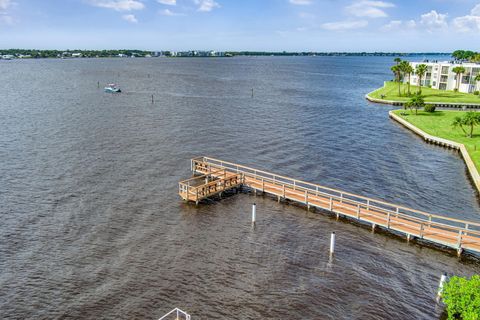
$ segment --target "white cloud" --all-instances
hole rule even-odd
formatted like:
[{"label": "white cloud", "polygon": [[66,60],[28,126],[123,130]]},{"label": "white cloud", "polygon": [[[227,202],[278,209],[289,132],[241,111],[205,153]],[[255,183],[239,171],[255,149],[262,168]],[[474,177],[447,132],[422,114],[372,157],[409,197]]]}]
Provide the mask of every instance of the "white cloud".
[{"label": "white cloud", "polygon": [[196,4],[199,6],[198,11],[205,12],[209,12],[213,10],[215,8],[219,8],[220,6],[218,3],[213,0],[194,0],[195,4]]},{"label": "white cloud", "polygon": [[14,18],[9,15],[5,13],[0,13],[0,24],[13,25],[15,21],[14,22]]},{"label": "white cloud", "polygon": [[184,16],[185,14],[174,12],[168,9],[164,9],[164,10],[159,11],[160,14],[166,16]]},{"label": "white cloud", "polygon": [[0,24],[13,25],[14,23],[14,19],[9,13],[7,10],[12,6],[13,2],[10,0],[0,0]]},{"label": "white cloud", "polygon": [[480,4],[477,4],[471,11],[469,15],[458,17],[454,19],[453,20],[452,24],[455,29],[460,32],[479,32],[480,30]]},{"label": "white cloud", "polygon": [[6,10],[11,6],[12,2],[11,0],[0,0],[0,10]]},{"label": "white cloud", "polygon": [[413,20],[404,21],[400,20],[392,20],[387,24],[382,27],[381,30],[386,31],[403,31],[413,29],[416,27],[417,23]]},{"label": "white cloud", "polygon": [[172,6],[176,5],[176,0],[157,0],[158,3],[166,5],[172,5]]},{"label": "white cloud", "polygon": [[145,8],[145,5],[141,2],[137,0],[90,0],[89,3],[94,6],[103,8],[112,9],[118,11],[124,11],[141,10]]},{"label": "white cloud", "polygon": [[471,15],[476,16],[480,16],[480,3],[476,5],[471,11]]},{"label": "white cloud", "polygon": [[393,3],[381,1],[362,0],[362,1],[355,2],[345,8],[347,13],[354,16],[359,17],[378,18],[387,17],[388,15],[383,9],[395,7]]},{"label": "white cloud", "polygon": [[308,5],[312,4],[312,0],[289,0],[290,3],[296,5]]},{"label": "white cloud", "polygon": [[368,21],[364,20],[360,20],[358,21],[342,21],[326,23],[322,24],[321,27],[322,28],[326,30],[335,31],[341,31],[355,29],[363,28],[367,26],[368,25]]},{"label": "white cloud", "polygon": [[429,31],[435,31],[440,29],[444,29],[448,27],[447,18],[447,14],[441,14],[434,10],[433,10],[429,12],[421,15],[420,24],[424,27]]},{"label": "white cloud", "polygon": [[123,15],[122,18],[127,21],[131,23],[138,23],[138,21],[136,17],[134,16],[136,15],[130,14],[125,14],[127,15]]}]

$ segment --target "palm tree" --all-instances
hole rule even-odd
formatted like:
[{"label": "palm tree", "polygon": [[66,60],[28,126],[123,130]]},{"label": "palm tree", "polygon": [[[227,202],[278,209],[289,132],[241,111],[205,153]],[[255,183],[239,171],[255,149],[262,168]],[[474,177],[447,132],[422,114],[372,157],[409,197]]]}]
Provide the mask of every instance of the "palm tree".
[{"label": "palm tree", "polygon": [[[480,84],[480,77],[480,73],[476,75],[474,79],[475,82]],[[479,91],[480,89],[480,85],[479,86]]]},{"label": "palm tree", "polygon": [[[408,61],[402,61],[400,64],[400,68],[403,73],[408,77],[407,85],[408,89],[408,95],[410,95],[410,79],[411,75],[414,71],[413,68]],[[404,95],[405,93],[405,87],[404,89]]]},{"label": "palm tree", "polygon": [[422,86],[421,82],[423,77],[426,73],[428,68],[427,65],[423,64],[419,64],[421,65],[417,65],[415,72],[418,76],[419,80],[419,89],[418,93],[421,94],[422,90]]},{"label": "palm tree", "polygon": [[464,117],[463,120],[464,124],[468,126],[470,126],[470,131],[468,136],[471,138],[473,137],[473,128],[480,123],[480,113],[474,112],[467,112]]},{"label": "palm tree", "polygon": [[394,62],[397,64],[395,65],[399,65],[402,61],[401,58],[398,57],[394,59]]},{"label": "palm tree", "polygon": [[410,108],[410,111],[413,107],[415,109],[415,113],[417,116],[418,112],[418,109],[421,108],[425,107],[425,102],[423,97],[421,94],[417,93],[404,105],[409,108]]},{"label": "palm tree", "polygon": [[400,85],[400,71],[401,73],[400,67],[399,65],[395,65],[391,67],[391,71],[395,74],[396,80],[398,83],[398,95],[401,96]]},{"label": "palm tree", "polygon": [[463,126],[465,125],[465,124],[462,117],[457,116],[456,118],[455,116],[453,123],[452,121],[452,126],[455,128],[460,128],[463,132],[466,137],[467,135],[467,133]]},{"label": "palm tree", "polygon": [[465,68],[461,66],[456,66],[458,67],[454,67],[452,70],[456,75],[456,89],[458,92],[460,83],[461,76],[464,72],[465,74]]}]

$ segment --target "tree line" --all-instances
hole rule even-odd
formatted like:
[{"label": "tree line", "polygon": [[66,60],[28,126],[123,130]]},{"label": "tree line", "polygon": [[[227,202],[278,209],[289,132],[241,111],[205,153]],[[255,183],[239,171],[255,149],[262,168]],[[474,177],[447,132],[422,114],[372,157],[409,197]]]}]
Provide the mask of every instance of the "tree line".
[{"label": "tree line", "polygon": [[69,56],[74,53],[80,53],[84,57],[113,57],[121,55],[141,57],[145,57],[146,55],[150,55],[153,53],[150,51],[136,50],[125,49],[115,50],[47,50],[25,49],[0,49],[0,55],[10,55],[18,57],[21,56],[27,56],[33,58],[56,58],[64,56],[68,57]]}]

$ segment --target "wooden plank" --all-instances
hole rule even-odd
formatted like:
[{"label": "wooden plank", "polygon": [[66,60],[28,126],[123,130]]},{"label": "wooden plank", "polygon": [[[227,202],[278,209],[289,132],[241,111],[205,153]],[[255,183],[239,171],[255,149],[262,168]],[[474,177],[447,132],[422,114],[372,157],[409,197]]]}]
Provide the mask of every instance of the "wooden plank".
[{"label": "wooden plank", "polygon": [[[480,223],[446,217],[412,209],[334,189],[306,182],[227,162],[205,157],[192,159],[192,171],[202,175],[179,183],[179,195],[186,201],[198,201],[223,191],[243,184],[251,188],[289,200],[330,211],[339,214],[367,223],[378,225],[393,231],[420,238],[457,249],[466,249],[480,253],[480,231],[472,228],[480,228]],[[197,178],[202,179],[207,176],[211,181],[195,187],[190,186],[189,183]]]}]

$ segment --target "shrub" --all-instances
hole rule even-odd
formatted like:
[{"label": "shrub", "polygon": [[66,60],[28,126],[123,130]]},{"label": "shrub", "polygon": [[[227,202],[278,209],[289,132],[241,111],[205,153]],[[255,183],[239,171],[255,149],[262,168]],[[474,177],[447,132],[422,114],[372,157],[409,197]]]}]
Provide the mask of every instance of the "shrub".
[{"label": "shrub", "polygon": [[456,88],[455,87],[453,91],[455,92],[458,92],[458,89]]},{"label": "shrub", "polygon": [[476,95],[480,95],[480,91],[474,91],[473,94]]},{"label": "shrub", "polygon": [[424,111],[427,112],[431,112],[431,113],[435,112],[436,106],[431,104],[426,104],[424,107]]},{"label": "shrub", "polygon": [[473,275],[470,279],[454,276],[445,284],[442,292],[443,300],[446,306],[449,320],[455,319],[474,320],[480,320],[480,275]]}]

